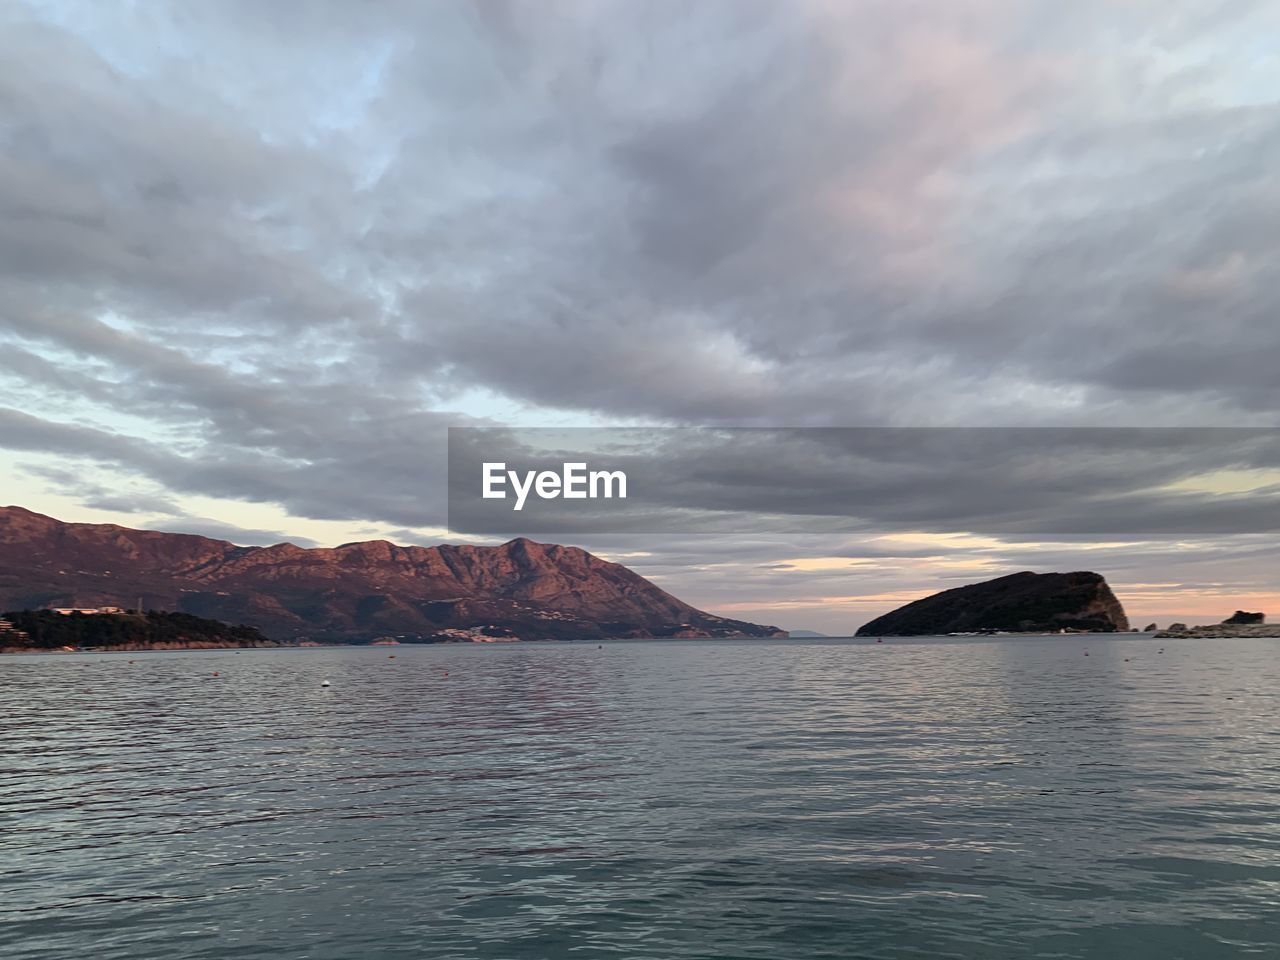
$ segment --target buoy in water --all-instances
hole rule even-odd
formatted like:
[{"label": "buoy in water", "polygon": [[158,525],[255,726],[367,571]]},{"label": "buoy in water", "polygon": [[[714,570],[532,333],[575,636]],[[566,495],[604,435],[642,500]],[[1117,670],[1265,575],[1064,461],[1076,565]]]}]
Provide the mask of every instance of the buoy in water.
[{"label": "buoy in water", "polygon": [[324,680],[321,684],[322,687],[328,687],[331,685],[329,680]]}]

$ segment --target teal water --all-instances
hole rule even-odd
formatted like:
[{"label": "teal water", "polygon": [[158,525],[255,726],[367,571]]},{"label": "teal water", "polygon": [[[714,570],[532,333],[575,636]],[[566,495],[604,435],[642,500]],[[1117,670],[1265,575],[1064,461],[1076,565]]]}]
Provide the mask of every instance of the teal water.
[{"label": "teal water", "polygon": [[251,960],[421,958],[1207,958],[1280,956],[1280,640],[1012,639],[996,640],[679,642],[323,649],[7,657],[0,664],[0,955],[8,960],[230,958]]}]

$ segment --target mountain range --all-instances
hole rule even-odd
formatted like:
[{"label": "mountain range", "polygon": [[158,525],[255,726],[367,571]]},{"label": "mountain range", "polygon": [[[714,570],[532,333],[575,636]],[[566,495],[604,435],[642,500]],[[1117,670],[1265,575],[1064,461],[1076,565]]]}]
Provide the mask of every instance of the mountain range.
[{"label": "mountain range", "polygon": [[331,548],[304,548],[288,543],[253,548],[195,535],[138,530],[110,524],[66,523],[16,506],[0,507],[0,610],[48,607],[119,607],[177,611],[254,627],[276,640],[368,641],[386,636],[413,641],[474,639],[589,639],[607,637],[681,637],[786,636],[779,628],[718,617],[686,604],[629,569],[574,547],[538,543],[521,537],[499,546],[400,546],[381,540],[346,544]]}]

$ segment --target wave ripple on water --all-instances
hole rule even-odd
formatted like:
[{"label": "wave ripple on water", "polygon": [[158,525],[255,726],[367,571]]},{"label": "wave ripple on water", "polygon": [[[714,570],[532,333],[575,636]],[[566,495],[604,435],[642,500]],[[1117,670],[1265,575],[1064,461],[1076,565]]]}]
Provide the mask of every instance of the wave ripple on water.
[{"label": "wave ripple on water", "polygon": [[988,642],[743,641],[422,647],[364,648],[8,657],[0,666],[0,957],[22,960],[95,956],[105,960],[594,957],[655,958],[1198,958],[1280,955],[1280,641],[1017,639]]}]

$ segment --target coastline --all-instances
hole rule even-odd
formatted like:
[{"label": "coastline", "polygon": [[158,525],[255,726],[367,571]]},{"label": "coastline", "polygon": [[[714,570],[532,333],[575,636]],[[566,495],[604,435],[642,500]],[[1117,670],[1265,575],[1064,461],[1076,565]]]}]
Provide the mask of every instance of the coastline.
[{"label": "coastline", "polygon": [[487,642],[477,641],[412,642],[391,644],[340,642],[325,643],[311,642],[296,643],[275,641],[234,643],[210,641],[171,641],[152,644],[121,644],[86,647],[0,647],[0,655],[100,653],[125,653],[263,649],[325,650],[342,648],[383,650],[408,647],[527,646],[557,646],[641,643],[673,643],[683,641],[705,641],[719,643],[734,641],[788,640],[800,644],[864,646],[890,641],[971,641],[978,644],[994,641],[1035,639],[1052,640],[1251,639],[1280,639],[1280,627],[1252,625],[1241,628],[1224,630],[1217,626],[1194,627],[1185,631],[1135,632],[1111,631],[1056,633],[1030,632],[1003,632],[972,634],[940,634],[865,636],[829,636],[817,638],[756,637],[664,637],[642,638],[606,637],[577,641],[565,641],[548,639]]},{"label": "coastline", "polygon": [[1154,637],[1160,639],[1219,639],[1242,638],[1269,638],[1280,639],[1280,624],[1213,624],[1196,626],[1185,629],[1165,630],[1155,633]]},{"label": "coastline", "polygon": [[80,653],[170,651],[234,649],[279,648],[289,645],[274,641],[237,643],[210,641],[163,641],[151,644],[134,643],[72,647],[68,646],[48,647],[23,646],[19,647],[0,647],[0,655]]}]

